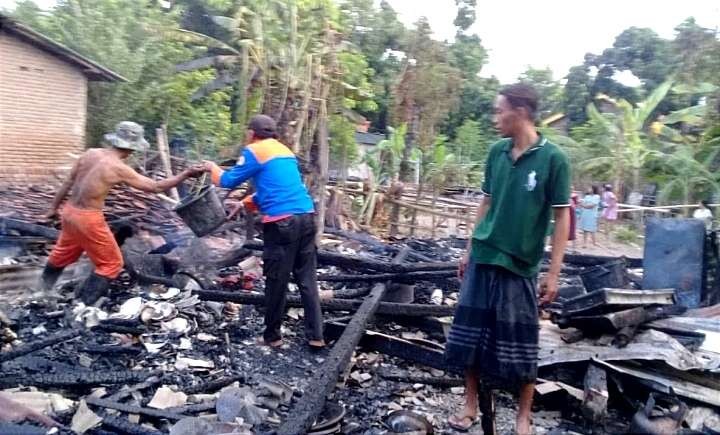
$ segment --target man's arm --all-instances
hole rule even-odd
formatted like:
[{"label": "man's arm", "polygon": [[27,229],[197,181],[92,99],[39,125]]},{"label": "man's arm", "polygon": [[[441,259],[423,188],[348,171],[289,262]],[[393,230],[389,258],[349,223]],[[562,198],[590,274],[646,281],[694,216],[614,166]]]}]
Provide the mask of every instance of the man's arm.
[{"label": "man's arm", "polygon": [[217,164],[207,161],[203,163],[206,171],[210,172],[212,183],[220,187],[231,189],[236,188],[259,172],[262,167],[252,152],[246,148],[242,152],[240,157],[236,165],[224,172]]},{"label": "man's arm", "polygon": [[552,237],[551,260],[550,268],[541,284],[541,293],[540,304],[546,304],[553,302],[557,294],[558,284],[558,280],[562,265],[569,234],[570,226],[570,207],[554,207],[554,213],[555,225]]},{"label": "man's arm", "polygon": [[60,205],[64,199],[67,195],[74,184],[77,175],[79,160],[73,165],[70,173],[67,178],[63,183],[56,194],[53,200],[49,211],[45,214],[45,218],[49,219],[55,216]]},{"label": "man's arm", "polygon": [[138,173],[127,165],[123,165],[120,170],[121,176],[121,180],[125,183],[144,192],[160,193],[178,185],[186,179],[197,176],[206,170],[200,166],[196,166],[186,169],[180,173],[171,177],[160,180],[154,180]]},{"label": "man's arm", "polygon": [[[476,222],[473,228],[477,227],[482,221],[486,215],[490,207],[492,200],[490,196],[483,196],[479,205],[477,209],[477,217]],[[469,261],[472,245],[472,233],[468,239],[466,247],[466,251],[459,265],[458,275],[461,279],[464,275],[465,270]]]}]

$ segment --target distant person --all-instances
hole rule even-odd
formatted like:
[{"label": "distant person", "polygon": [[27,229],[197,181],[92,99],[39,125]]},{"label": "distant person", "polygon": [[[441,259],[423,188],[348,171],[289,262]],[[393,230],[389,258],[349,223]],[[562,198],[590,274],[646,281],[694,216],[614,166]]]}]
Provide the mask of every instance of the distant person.
[{"label": "distant person", "polygon": [[583,242],[582,247],[586,249],[588,236],[590,235],[594,246],[597,246],[596,234],[598,229],[599,210],[600,200],[599,190],[595,185],[586,190],[585,195],[580,202],[580,220],[579,225],[580,229],[583,233]]},{"label": "distant person", "polygon": [[618,217],[618,203],[617,198],[613,191],[612,185],[606,184],[604,187],[604,191],[601,198],[603,210],[602,213],[602,217],[605,222],[606,239],[609,238],[615,223]]},{"label": "distant person", "polygon": [[709,202],[706,200],[702,200],[697,209],[693,213],[692,217],[695,219],[699,219],[703,221],[706,227],[706,231],[711,231],[713,222],[713,216],[712,212],[709,207]]},{"label": "distant person", "polygon": [[575,249],[576,247],[576,243],[577,235],[576,235],[579,210],[579,196],[574,187],[570,189],[571,191],[570,222],[570,227],[569,231],[568,240],[572,242],[572,248]]},{"label": "distant person", "polygon": [[[503,139],[491,146],[486,162],[482,201],[478,210],[478,220],[459,268],[459,275],[463,281],[458,303],[448,337],[445,353],[447,363],[452,368],[465,371],[465,402],[463,408],[449,418],[448,424],[456,430],[466,431],[474,425],[478,415],[478,396],[481,379],[486,390],[499,386],[519,390],[515,434],[531,435],[531,409],[537,372],[539,345],[538,305],[551,303],[557,295],[558,279],[568,238],[570,198],[570,163],[562,149],[537,132],[535,125],[539,101],[537,91],[524,83],[503,87],[495,101],[494,122]],[[544,238],[552,217],[555,221],[549,270],[538,286],[536,281],[544,251]]]},{"label": "distant person", "polygon": [[70,193],[70,198],[61,210],[61,232],[42,273],[40,285],[42,290],[47,292],[51,290],[65,267],[77,261],[82,254],[86,253],[96,268],[75,294],[87,305],[94,304],[99,298],[107,294],[110,281],[119,275],[124,265],[120,249],[103,215],[105,198],[112,187],[119,184],[125,184],[146,192],[160,193],[178,185],[188,178],[203,174],[203,166],[194,166],[173,177],[157,181],[139,174],[124,162],[135,151],[143,151],[147,146],[143,127],[137,123],[125,121],[116,125],[116,132],[104,135],[104,141],[110,148],[95,148],[85,151],[76,162],[67,179],[57,192],[46,218],[50,219],[56,215],[63,199]]}]

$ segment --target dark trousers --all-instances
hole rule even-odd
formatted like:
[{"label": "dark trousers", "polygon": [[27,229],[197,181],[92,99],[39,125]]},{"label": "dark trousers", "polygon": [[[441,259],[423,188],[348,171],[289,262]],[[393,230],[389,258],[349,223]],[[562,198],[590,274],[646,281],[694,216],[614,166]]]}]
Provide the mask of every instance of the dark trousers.
[{"label": "dark trousers", "polygon": [[280,328],[285,311],[286,299],[291,273],[299,289],[304,309],[305,330],[306,340],[323,340],[322,319],[316,273],[317,265],[317,258],[315,238],[316,230],[313,214],[300,214],[275,222],[263,224],[264,247],[263,256],[265,283],[265,325],[264,340],[269,342],[281,339]]}]

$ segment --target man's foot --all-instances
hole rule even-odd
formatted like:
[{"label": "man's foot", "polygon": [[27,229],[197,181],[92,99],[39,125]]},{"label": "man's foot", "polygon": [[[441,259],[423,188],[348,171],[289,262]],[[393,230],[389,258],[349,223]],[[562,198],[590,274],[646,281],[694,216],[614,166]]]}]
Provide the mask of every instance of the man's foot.
[{"label": "man's foot", "polygon": [[280,339],[273,341],[268,342],[262,337],[258,337],[256,341],[257,341],[258,344],[267,346],[273,348],[277,348],[281,347],[283,343],[282,339]]},{"label": "man's foot", "polygon": [[516,435],[532,435],[531,423],[531,419],[529,417],[525,418],[518,417],[516,421]]},{"label": "man's foot", "polygon": [[309,340],[308,343],[309,348],[313,351],[319,351],[325,348],[326,344],[323,340]]},{"label": "man's foot", "polygon": [[478,419],[477,414],[473,415],[465,413],[453,415],[448,418],[448,422],[449,426],[458,431],[466,432],[476,423]]}]

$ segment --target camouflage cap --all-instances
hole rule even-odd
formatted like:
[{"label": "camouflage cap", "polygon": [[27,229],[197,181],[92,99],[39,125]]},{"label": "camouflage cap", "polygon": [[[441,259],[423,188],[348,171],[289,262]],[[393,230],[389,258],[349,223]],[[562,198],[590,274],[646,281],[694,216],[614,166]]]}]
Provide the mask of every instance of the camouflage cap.
[{"label": "camouflage cap", "polygon": [[124,121],[117,124],[114,133],[109,133],[104,135],[104,140],[110,145],[115,148],[136,151],[144,151],[149,145],[144,136],[144,128],[140,125],[134,122],[128,121]]}]

